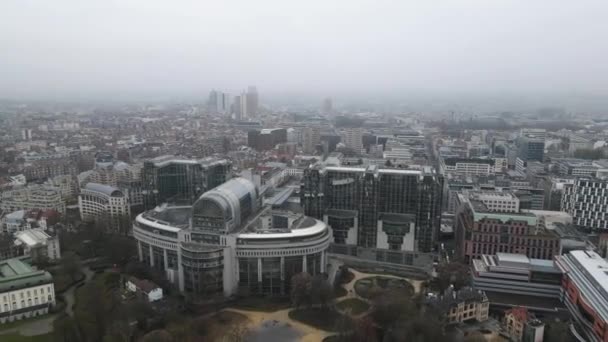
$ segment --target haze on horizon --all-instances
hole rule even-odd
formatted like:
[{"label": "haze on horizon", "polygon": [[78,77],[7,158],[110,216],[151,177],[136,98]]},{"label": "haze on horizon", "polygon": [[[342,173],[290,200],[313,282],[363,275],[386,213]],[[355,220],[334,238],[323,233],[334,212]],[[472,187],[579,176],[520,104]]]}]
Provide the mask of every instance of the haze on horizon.
[{"label": "haze on horizon", "polygon": [[376,0],[304,1],[156,1],[152,0],[100,1],[57,0],[52,1],[2,0],[0,6],[0,98],[57,99],[118,97],[205,96],[211,88],[235,92],[255,84],[262,94],[303,94],[310,95],[361,94],[398,96],[402,93],[440,94],[580,94],[600,97],[608,95],[608,20],[608,2],[599,0],[558,2],[549,0],[389,1]]}]

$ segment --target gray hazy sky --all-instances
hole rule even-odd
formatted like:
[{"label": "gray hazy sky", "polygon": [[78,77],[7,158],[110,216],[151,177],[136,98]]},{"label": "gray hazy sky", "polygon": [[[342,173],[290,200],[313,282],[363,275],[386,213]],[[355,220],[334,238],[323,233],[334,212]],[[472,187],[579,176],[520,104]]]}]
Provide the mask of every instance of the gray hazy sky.
[{"label": "gray hazy sky", "polygon": [[0,98],[24,97],[61,98],[77,97],[183,95],[206,94],[211,87],[235,92],[253,83],[264,93],[336,94],[354,92],[375,94],[409,92],[540,92],[547,93],[570,92],[608,96],[608,1],[564,0],[394,0],[310,0],[302,1],[280,0],[214,1],[96,0],[0,0]]}]

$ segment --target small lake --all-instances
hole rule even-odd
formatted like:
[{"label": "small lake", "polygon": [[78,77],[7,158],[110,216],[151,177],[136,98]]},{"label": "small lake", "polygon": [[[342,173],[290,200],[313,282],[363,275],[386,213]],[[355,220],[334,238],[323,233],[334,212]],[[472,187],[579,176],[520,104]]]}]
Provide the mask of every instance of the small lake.
[{"label": "small lake", "polygon": [[299,341],[302,335],[299,331],[287,323],[274,320],[263,321],[257,328],[251,330],[247,335],[245,339],[246,342],[295,342]]}]

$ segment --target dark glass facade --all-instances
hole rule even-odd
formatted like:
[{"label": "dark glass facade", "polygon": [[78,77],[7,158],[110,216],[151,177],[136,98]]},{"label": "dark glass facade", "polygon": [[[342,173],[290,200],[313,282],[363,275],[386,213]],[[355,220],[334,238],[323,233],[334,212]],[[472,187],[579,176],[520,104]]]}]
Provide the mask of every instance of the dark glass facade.
[{"label": "dark glass facade", "polygon": [[400,214],[409,214],[415,216],[416,238],[419,250],[423,252],[432,252],[439,227],[440,221],[443,178],[430,171],[407,171],[388,169],[379,169],[375,166],[371,166],[366,169],[342,167],[314,167],[305,170],[301,188],[301,201],[306,215],[321,219],[326,215],[337,225],[338,235],[334,231],[335,242],[339,243],[345,239],[345,221],[333,214],[337,211],[356,211],[359,226],[357,246],[371,248],[377,247],[377,237],[378,221],[381,215],[389,213]]},{"label": "dark glass facade", "polygon": [[223,183],[230,178],[231,170],[231,164],[227,161],[223,160],[194,162],[177,160],[173,161],[165,161],[161,162],[149,161],[144,162],[144,166],[142,172],[142,190],[145,210],[149,210],[162,203],[167,202],[182,202],[191,204],[203,193]]}]

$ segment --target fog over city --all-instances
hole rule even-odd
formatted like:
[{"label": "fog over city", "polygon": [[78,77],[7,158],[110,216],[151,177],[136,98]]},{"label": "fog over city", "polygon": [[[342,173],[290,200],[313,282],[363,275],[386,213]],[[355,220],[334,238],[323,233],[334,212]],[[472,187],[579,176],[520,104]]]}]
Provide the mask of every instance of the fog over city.
[{"label": "fog over city", "polygon": [[0,99],[68,99],[191,98],[204,96],[212,87],[238,92],[249,84],[254,84],[265,93],[267,102],[274,96],[313,96],[390,97],[397,101],[407,95],[459,97],[510,96],[578,97],[597,99],[608,94],[607,36],[608,28],[606,1],[393,1],[223,1],[39,1],[5,0],[0,3]]}]

